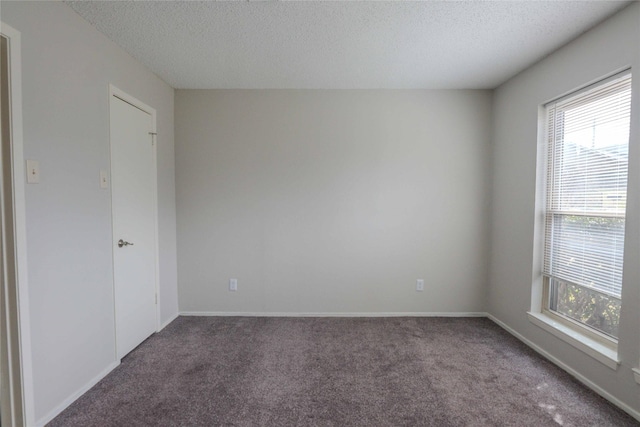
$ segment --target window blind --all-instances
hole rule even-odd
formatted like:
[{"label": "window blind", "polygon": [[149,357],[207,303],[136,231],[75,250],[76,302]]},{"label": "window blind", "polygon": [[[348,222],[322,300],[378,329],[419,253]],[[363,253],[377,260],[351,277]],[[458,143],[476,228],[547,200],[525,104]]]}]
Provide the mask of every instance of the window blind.
[{"label": "window blind", "polygon": [[546,193],[544,271],[545,275],[595,290],[619,298],[621,294],[627,185],[631,95],[631,74],[617,75],[605,83],[546,105],[548,124],[548,159]]}]

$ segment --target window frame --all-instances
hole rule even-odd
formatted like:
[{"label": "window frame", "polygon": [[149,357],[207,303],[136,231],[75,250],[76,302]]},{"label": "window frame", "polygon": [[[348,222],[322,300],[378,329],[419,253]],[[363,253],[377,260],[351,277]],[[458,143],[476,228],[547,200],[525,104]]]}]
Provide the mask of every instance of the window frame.
[{"label": "window frame", "polygon": [[543,275],[543,294],[542,313],[555,321],[564,325],[572,329],[578,330],[582,334],[591,339],[616,352],[618,339],[597,330],[581,322],[575,320],[556,311],[550,310],[551,286],[549,276]]},{"label": "window frame", "polygon": [[[614,370],[618,368],[618,339],[601,332],[583,323],[550,309],[551,287],[550,277],[544,273],[544,264],[547,229],[549,178],[549,170],[551,166],[549,135],[549,109],[551,104],[575,97],[607,84],[612,81],[628,76],[632,78],[632,68],[625,68],[577,89],[566,93],[539,106],[538,128],[538,143],[536,179],[536,219],[534,241],[535,245],[531,309],[528,313],[529,320],[557,337],[588,354]],[[628,205],[624,217],[626,222]],[[574,284],[569,281],[564,282]]]}]

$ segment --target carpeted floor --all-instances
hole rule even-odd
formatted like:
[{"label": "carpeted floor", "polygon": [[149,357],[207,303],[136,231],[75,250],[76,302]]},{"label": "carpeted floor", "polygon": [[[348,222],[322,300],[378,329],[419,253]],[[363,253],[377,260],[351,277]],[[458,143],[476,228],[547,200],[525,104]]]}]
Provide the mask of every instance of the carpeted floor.
[{"label": "carpeted floor", "polygon": [[151,337],[123,360],[121,365],[51,422],[50,426],[552,426],[638,426],[638,422],[577,382],[567,374],[542,358],[489,320],[482,318],[284,318],[180,317],[161,332]]}]

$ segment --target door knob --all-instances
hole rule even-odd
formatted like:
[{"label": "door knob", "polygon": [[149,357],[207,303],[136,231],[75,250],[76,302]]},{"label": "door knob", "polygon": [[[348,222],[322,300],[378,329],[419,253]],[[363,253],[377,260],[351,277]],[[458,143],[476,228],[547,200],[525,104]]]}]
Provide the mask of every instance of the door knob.
[{"label": "door knob", "polygon": [[122,240],[124,239],[120,239],[118,242],[118,247],[122,248],[124,246],[134,245],[135,244]]}]

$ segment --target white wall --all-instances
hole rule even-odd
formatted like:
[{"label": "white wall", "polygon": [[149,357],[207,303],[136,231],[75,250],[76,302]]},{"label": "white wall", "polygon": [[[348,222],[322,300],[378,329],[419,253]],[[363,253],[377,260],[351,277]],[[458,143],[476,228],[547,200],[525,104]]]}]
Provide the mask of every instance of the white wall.
[{"label": "white wall", "polygon": [[[490,263],[489,310],[500,320],[633,408],[640,409],[638,390],[629,369],[640,359],[640,262],[640,148],[638,138],[640,77],[634,80],[634,117],[623,313],[620,352],[623,364],[616,373],[527,322],[526,313],[531,304],[537,112],[541,103],[627,65],[639,66],[640,5],[636,4],[499,88],[494,95],[494,155],[490,158],[491,91],[176,91],[175,108],[178,207],[180,310],[202,312],[485,312],[486,280]],[[94,29],[62,3],[2,2],[2,20],[22,32],[25,157],[41,161],[41,184],[27,186],[27,225],[36,419],[45,420],[115,361],[109,192],[98,188],[98,171],[109,167],[108,83],[112,83],[158,110],[161,318],[167,322],[177,312],[175,248],[175,203],[173,143],[174,91]],[[239,292],[226,291],[229,277],[239,278]],[[414,292],[416,277],[427,280],[424,293]],[[489,194],[493,194],[493,215],[489,218]],[[493,162],[492,193],[488,177]],[[493,241],[489,264],[488,241]]]},{"label": "white wall", "polygon": [[[640,358],[640,98],[640,4],[636,3],[499,87],[494,94],[494,127],[492,241],[489,294],[489,311],[514,331],[573,369],[593,384],[636,411],[640,411],[640,385],[635,383],[631,369],[638,366]],[[622,311],[619,342],[619,355],[623,364],[615,371],[607,367],[529,322],[526,313],[531,308],[531,297],[534,250],[534,227],[538,109],[543,103],[628,66],[633,66],[633,101],[626,230]]]},{"label": "white wall", "polygon": [[[480,312],[485,310],[488,223],[487,176],[489,152],[491,95],[490,91],[280,90],[176,90],[176,138],[179,302],[181,312],[313,313],[418,312]],[[238,278],[239,291],[228,292],[228,278]],[[425,292],[415,292],[416,278],[425,278]]]},{"label": "white wall", "polygon": [[28,264],[33,370],[35,394],[35,420],[46,420],[64,405],[67,400],[111,366],[115,360],[111,236],[110,192],[99,188],[99,169],[109,170],[109,117],[108,84],[112,83],[157,110],[159,187],[161,315],[164,322],[177,313],[177,282],[175,246],[174,132],[173,125],[174,90],[94,29],[67,6],[58,2],[12,2],[2,1],[2,20],[21,32],[22,47],[24,146],[26,158],[40,160],[41,182],[37,185],[28,185],[26,191]]}]

